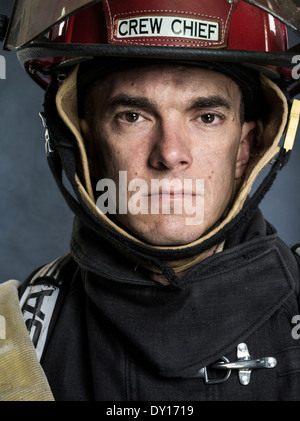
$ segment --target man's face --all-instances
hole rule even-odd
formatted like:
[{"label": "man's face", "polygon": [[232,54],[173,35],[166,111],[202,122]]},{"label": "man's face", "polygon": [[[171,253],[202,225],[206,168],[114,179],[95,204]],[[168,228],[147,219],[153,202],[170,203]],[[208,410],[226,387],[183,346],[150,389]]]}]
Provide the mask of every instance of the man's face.
[{"label": "man's face", "polygon": [[[240,115],[241,95],[239,87],[231,79],[219,73],[197,67],[165,65],[130,69],[113,73],[96,84],[89,99],[91,114],[80,122],[87,150],[91,171],[94,177],[112,179],[117,187],[117,199],[121,172],[123,178],[126,173],[127,186],[131,182],[132,191],[126,192],[127,212],[118,213],[114,216],[127,230],[150,244],[161,245],[183,245],[196,240],[217,224],[227,208],[232,197],[235,180],[241,178],[250,156],[253,122],[241,123]],[[131,212],[133,202],[142,213]],[[164,180],[155,190],[158,180]],[[160,208],[151,208],[154,202]]]}]

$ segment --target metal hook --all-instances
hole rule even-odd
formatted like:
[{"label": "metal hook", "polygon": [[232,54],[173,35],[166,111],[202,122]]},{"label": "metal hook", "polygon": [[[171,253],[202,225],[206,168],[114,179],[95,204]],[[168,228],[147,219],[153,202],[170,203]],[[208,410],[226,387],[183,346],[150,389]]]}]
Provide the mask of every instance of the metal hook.
[{"label": "metal hook", "polygon": [[[232,370],[238,370],[239,381],[243,385],[247,385],[250,383],[251,375],[252,370],[259,369],[267,369],[274,368],[277,364],[276,358],[271,357],[267,357],[252,359],[249,353],[247,345],[244,343],[240,343],[237,348],[237,361],[231,362],[225,357],[223,356],[220,361],[213,364],[208,367],[201,368],[195,375],[186,376],[186,378],[203,378],[206,384],[217,384],[225,382],[230,376]],[[213,380],[209,378],[208,369],[226,370],[225,376],[218,379],[213,379]]]},{"label": "metal hook", "polygon": [[251,372],[254,369],[267,369],[274,368],[277,364],[276,358],[270,357],[265,357],[256,359],[252,359],[250,356],[247,345],[244,343],[240,343],[237,348],[237,361],[233,362],[228,362],[221,361],[214,364],[210,367],[217,369],[232,370],[236,369],[239,370],[239,380],[242,385],[246,385],[250,384]]}]

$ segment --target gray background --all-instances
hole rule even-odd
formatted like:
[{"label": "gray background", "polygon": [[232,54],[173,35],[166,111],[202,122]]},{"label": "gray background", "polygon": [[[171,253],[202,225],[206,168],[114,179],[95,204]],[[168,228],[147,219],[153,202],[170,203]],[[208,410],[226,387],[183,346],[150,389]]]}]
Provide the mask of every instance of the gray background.
[{"label": "gray background", "polygon": [[[68,251],[73,217],[55,184],[47,164],[44,149],[44,130],[38,113],[42,110],[43,92],[25,73],[17,60],[15,53],[0,51],[6,60],[6,80],[0,80],[0,190],[1,194],[0,205],[0,282],[10,279],[24,280],[29,273],[39,266]],[[290,245],[300,242],[300,220],[299,216],[300,206],[300,173],[299,169],[300,157],[300,129],[299,129],[293,154],[288,165],[279,176],[272,189],[263,201],[261,207],[268,220],[276,226],[282,238]],[[9,13],[11,0],[0,0],[0,14]]]}]

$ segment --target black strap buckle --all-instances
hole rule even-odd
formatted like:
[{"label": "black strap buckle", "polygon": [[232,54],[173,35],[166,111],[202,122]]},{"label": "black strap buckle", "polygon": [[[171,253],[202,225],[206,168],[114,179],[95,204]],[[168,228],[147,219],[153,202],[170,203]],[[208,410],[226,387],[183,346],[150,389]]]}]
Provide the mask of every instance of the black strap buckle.
[{"label": "black strap buckle", "polygon": [[48,156],[55,151],[51,148],[51,140],[49,134],[48,128],[47,127],[46,118],[43,112],[40,112],[39,115],[41,117],[43,125],[45,129],[45,151],[47,156]]}]

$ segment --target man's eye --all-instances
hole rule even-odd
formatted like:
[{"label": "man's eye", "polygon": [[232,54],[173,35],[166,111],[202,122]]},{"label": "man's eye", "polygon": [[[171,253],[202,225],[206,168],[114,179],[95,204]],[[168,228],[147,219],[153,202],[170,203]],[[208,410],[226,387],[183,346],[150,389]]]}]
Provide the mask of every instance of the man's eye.
[{"label": "man's eye", "polygon": [[125,112],[120,114],[119,113],[119,118],[120,118],[124,121],[128,123],[135,123],[139,121],[144,118],[139,113],[135,112]]},{"label": "man's eye", "polygon": [[206,124],[218,123],[221,119],[221,117],[216,114],[211,113],[207,113],[200,116],[201,121]]}]

